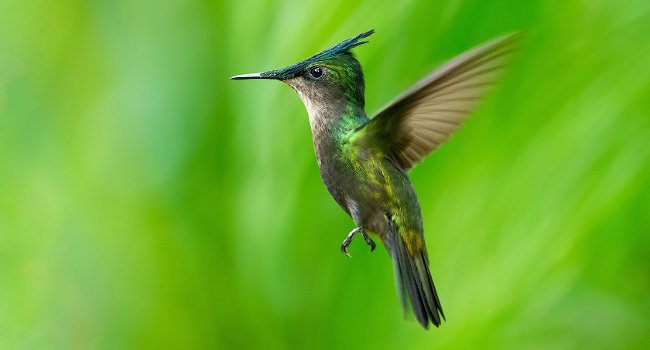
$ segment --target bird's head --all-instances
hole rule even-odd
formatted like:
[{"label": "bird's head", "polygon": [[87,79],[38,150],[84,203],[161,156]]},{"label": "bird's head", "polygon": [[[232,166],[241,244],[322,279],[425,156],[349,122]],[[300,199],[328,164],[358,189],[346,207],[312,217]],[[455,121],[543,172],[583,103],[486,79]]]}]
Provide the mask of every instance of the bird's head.
[{"label": "bird's head", "polygon": [[336,45],[304,60],[285,68],[258,73],[238,75],[230,78],[234,80],[253,79],[269,79],[280,80],[288,84],[298,93],[308,109],[318,108],[325,104],[331,104],[337,101],[347,104],[352,103],[362,108],[364,104],[364,80],[361,66],[350,50],[368,41],[361,41],[375,32],[370,30],[336,44]]}]

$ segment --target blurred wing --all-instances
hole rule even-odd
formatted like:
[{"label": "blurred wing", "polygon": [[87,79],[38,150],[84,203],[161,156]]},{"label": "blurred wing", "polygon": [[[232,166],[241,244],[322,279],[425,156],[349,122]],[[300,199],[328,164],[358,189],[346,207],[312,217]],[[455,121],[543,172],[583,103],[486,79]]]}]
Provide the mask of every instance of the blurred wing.
[{"label": "blurred wing", "polygon": [[409,89],[377,114],[360,132],[361,140],[374,143],[391,155],[401,168],[407,171],[447,140],[451,135],[473,111],[481,99],[490,89],[501,75],[517,45],[521,35],[516,33],[498,38],[462,54],[436,70]]}]

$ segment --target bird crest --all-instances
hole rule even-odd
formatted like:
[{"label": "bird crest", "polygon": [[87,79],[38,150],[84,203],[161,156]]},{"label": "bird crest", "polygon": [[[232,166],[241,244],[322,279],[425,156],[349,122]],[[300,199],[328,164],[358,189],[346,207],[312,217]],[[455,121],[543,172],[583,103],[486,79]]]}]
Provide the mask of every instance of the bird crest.
[{"label": "bird crest", "polygon": [[306,61],[318,61],[322,59],[326,59],[332,57],[336,55],[347,53],[353,48],[359,46],[368,42],[363,40],[371,35],[375,32],[374,29],[369,30],[369,31],[359,34],[355,37],[349,38],[319,53],[305,60]]},{"label": "bird crest", "polygon": [[305,68],[316,62],[318,62],[331,59],[341,54],[349,55],[351,54],[350,50],[353,48],[368,42],[362,40],[375,33],[374,29],[372,29],[345,40],[333,46],[297,63],[285,68],[260,73],[260,78],[272,78],[287,79],[302,73]]}]

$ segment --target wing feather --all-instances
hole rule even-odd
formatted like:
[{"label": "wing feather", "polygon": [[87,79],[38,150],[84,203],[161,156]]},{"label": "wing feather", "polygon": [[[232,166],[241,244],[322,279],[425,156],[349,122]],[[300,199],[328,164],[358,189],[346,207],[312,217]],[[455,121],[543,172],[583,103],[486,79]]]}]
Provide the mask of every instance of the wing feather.
[{"label": "wing feather", "polygon": [[381,147],[390,154],[402,169],[409,170],[426,156],[435,150],[453,134],[474,110],[480,101],[490,90],[498,80],[507,66],[521,38],[521,34],[517,33],[500,37],[458,56],[417,83],[380,111],[360,131],[360,141]]}]

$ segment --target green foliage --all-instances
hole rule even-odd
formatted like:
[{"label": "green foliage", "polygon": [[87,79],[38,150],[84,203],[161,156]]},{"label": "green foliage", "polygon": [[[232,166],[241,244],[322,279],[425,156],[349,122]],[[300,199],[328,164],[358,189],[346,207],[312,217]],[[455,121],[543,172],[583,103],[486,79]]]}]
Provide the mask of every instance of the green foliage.
[{"label": "green foliage", "polygon": [[[650,341],[650,63],[650,1],[521,1],[352,2],[346,1],[75,1],[1,0],[0,9],[0,349],[126,349],[345,348],[454,349],[644,348]],[[366,71],[368,109],[371,113],[444,60],[500,34],[525,27],[528,36],[518,62],[501,86],[450,142],[411,173],[421,198],[431,265],[448,321],[439,329],[423,331],[415,321],[404,321],[394,288],[391,264],[383,248],[369,255],[361,239],[350,246],[351,260],[340,253],[339,244],[354,225],[328,195],[318,175],[306,113],[295,93],[281,83],[264,81],[232,82],[230,75],[283,67],[369,28],[378,30],[369,43],[355,50]]]}]

